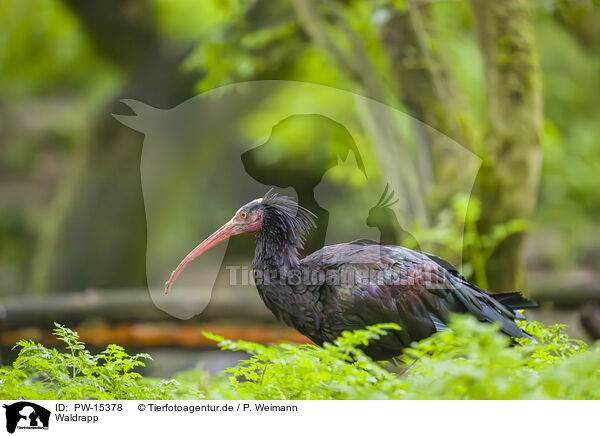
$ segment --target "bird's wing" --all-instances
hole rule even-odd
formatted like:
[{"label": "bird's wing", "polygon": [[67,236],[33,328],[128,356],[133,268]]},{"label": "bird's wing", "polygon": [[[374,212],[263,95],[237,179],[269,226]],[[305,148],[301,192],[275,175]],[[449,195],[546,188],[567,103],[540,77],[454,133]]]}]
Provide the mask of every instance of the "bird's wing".
[{"label": "bird's wing", "polygon": [[[302,264],[309,269],[320,269],[329,274],[335,270],[338,282],[324,285],[342,315],[339,319],[345,329],[354,329],[382,322],[396,322],[403,330],[395,334],[407,347],[412,341],[427,337],[436,331],[446,328],[450,312],[469,312],[481,321],[499,323],[503,332],[514,337],[523,337],[523,332],[515,323],[515,312],[494,299],[489,294],[466,281],[451,264],[436,256],[402,247],[367,244],[360,240],[360,244],[350,243],[325,247],[302,260]],[[354,273],[354,283],[350,280]]]}]

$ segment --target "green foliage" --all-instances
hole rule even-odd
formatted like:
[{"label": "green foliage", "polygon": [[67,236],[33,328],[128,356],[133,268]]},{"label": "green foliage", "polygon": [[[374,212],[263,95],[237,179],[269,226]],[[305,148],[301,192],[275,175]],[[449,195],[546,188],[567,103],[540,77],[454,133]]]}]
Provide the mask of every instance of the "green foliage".
[{"label": "green foliage", "polygon": [[[586,346],[583,341],[570,339],[564,330],[564,325],[560,324],[556,324],[549,328],[538,322],[534,321],[517,321],[521,328],[531,335],[539,340],[542,346],[538,346],[532,354],[533,361],[529,364],[538,368],[542,365],[548,363],[553,363],[570,357],[576,354],[586,351]],[[534,345],[535,343],[532,339],[526,338],[521,338],[516,341],[522,345]]]},{"label": "green foliage", "polygon": [[114,72],[109,64],[99,57],[86,37],[80,24],[67,5],[55,0],[27,0],[16,2],[1,0],[0,5],[0,89],[5,97],[9,95],[24,97],[29,93],[46,93],[66,85],[92,93],[94,88],[112,78]]},{"label": "green foliage", "polygon": [[65,353],[28,341],[21,341],[16,345],[22,349],[12,367],[0,369],[0,398],[55,399],[93,398],[106,399],[349,399],[600,399],[600,343],[587,350],[583,342],[569,339],[561,324],[548,328],[537,322],[520,322],[521,326],[536,339],[520,339],[518,345],[499,332],[499,326],[481,323],[467,315],[457,315],[451,320],[450,329],[438,333],[415,344],[395,360],[396,364],[372,361],[359,348],[399,327],[393,324],[379,324],[363,330],[345,333],[333,343],[322,346],[289,344],[265,345],[243,341],[234,341],[209,333],[204,334],[225,350],[245,351],[251,356],[217,375],[210,376],[206,370],[194,369],[176,374],[174,381],[143,378],[132,370],[145,364],[139,360],[150,358],[144,354],[130,356],[119,346],[111,345],[99,355],[92,355],[79,340],[76,333],[57,324],[54,334],[67,346]]},{"label": "green foliage", "polygon": [[[537,322],[521,322],[521,326],[530,334],[538,336],[536,340],[520,339],[521,346],[511,346],[511,339],[499,333],[499,326],[480,323],[470,316],[461,316],[454,319],[451,330],[440,332],[420,342],[414,347],[407,350],[403,360],[405,364],[413,364],[410,375],[407,379],[407,399],[503,399],[598,398],[600,394],[600,371],[596,370],[588,381],[596,386],[596,392],[589,397],[591,391],[585,392],[577,388],[560,391],[547,388],[552,384],[560,385],[563,377],[574,378],[579,376],[571,373],[574,368],[567,364],[569,358],[586,350],[582,342],[570,340],[560,324],[547,329]],[[597,347],[585,355],[586,365],[595,366],[600,358],[600,351]]]},{"label": "green foliage", "polygon": [[242,341],[232,341],[206,332],[207,337],[217,341],[223,349],[245,351],[251,355],[250,359],[241,361],[238,366],[225,370],[237,398],[256,399],[339,399],[378,397],[383,385],[393,381],[395,377],[365,355],[358,347],[385,334],[385,329],[399,329],[394,324],[380,324],[360,331],[346,332],[332,344],[327,343],[323,346],[282,344],[269,346]]},{"label": "green foliage", "polygon": [[451,328],[421,341],[405,351],[398,375],[372,361],[355,347],[382,334],[384,329],[395,328],[392,324],[375,326],[366,331],[347,333],[334,344],[322,347],[282,345],[269,347],[243,342],[235,342],[212,336],[223,348],[250,352],[254,357],[227,371],[232,386],[241,398],[274,399],[299,399],[308,398],[331,399],[487,399],[600,398],[600,350],[597,346],[586,353],[583,342],[570,340],[560,325],[547,328],[536,322],[523,322],[522,327],[539,339],[521,339],[522,346],[512,346],[508,337],[499,333],[499,326],[480,323],[470,316],[456,316],[451,323]]},{"label": "green foliage", "polygon": [[141,375],[133,369],[145,366],[143,359],[152,359],[148,354],[137,354],[133,356],[126,353],[122,347],[112,344],[99,354],[93,355],[85,348],[85,344],[80,341],[77,333],[55,322],[54,336],[65,345],[66,351],[62,352],[54,348],[49,348],[30,340],[20,340],[15,347],[20,347],[19,354],[11,368],[0,368],[0,398],[55,399],[169,399],[177,383],[172,380],[161,381],[150,385],[142,381]]}]

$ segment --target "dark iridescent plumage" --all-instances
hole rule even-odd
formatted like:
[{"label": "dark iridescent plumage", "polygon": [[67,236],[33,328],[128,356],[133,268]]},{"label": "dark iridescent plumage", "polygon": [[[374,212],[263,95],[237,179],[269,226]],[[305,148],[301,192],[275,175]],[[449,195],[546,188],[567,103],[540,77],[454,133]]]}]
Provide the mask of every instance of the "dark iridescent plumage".
[{"label": "dark iridescent plumage", "polygon": [[[402,331],[392,331],[378,342],[369,347],[367,351],[372,357],[380,359],[393,357],[412,342],[426,337],[443,328],[451,312],[469,312],[482,321],[500,323],[502,332],[514,337],[521,337],[526,334],[513,322],[518,316],[514,309],[534,307],[535,303],[525,299],[518,293],[491,294],[466,281],[453,266],[436,256],[398,246],[383,246],[366,239],[325,247],[302,259],[298,259],[298,251],[302,246],[303,236],[312,224],[311,213],[300,208],[289,198],[269,194],[255,207],[262,207],[264,216],[262,226],[259,231],[255,256],[253,263],[259,294],[267,306],[280,320],[297,329],[318,344],[336,339],[344,330],[352,330],[383,322],[395,322],[402,327]],[[374,271],[380,275],[359,282],[330,284],[325,280],[327,273],[346,270],[368,277]],[[286,271],[301,272],[303,277],[320,276],[317,280],[300,283],[283,277]],[[267,283],[265,271],[269,272],[283,270]]]},{"label": "dark iridescent plumage", "polygon": [[391,331],[379,340],[370,344],[365,351],[374,359],[386,359],[400,354],[403,348],[446,327],[450,312],[470,313],[483,322],[498,322],[505,334],[518,338],[526,335],[514,322],[520,315],[515,309],[535,307],[535,303],[522,297],[518,292],[492,294],[470,283],[449,263],[434,255],[398,246],[384,245],[365,239],[325,247],[302,259],[298,256],[306,234],[314,224],[311,212],[299,206],[290,198],[269,193],[264,198],[255,200],[240,208],[232,219],[199,245],[181,262],[166,285],[168,291],[177,276],[190,261],[211,247],[237,234],[257,232],[257,244],[252,265],[258,291],[265,304],[280,320],[292,326],[318,344],[335,340],[343,331],[359,329],[378,323],[395,322],[403,328],[399,331]]}]

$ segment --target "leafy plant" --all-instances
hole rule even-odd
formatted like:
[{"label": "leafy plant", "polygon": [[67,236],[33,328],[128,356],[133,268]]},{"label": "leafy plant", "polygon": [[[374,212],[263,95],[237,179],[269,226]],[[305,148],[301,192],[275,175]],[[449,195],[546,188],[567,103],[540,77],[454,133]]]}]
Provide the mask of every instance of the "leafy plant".
[{"label": "leafy plant", "polygon": [[[530,334],[538,339],[540,343],[532,354],[533,359],[528,365],[538,368],[544,364],[551,364],[564,359],[571,357],[576,354],[586,351],[586,346],[584,342],[579,340],[570,339],[564,330],[564,325],[560,324],[556,324],[551,327],[546,327],[542,324],[536,321],[517,321],[520,327]],[[526,338],[522,338],[517,340],[521,345],[531,345],[535,343],[532,339]]]},{"label": "leafy plant", "polygon": [[[332,344],[326,344],[321,348],[309,345],[296,346],[289,344],[266,346],[240,341],[232,341],[210,334],[206,336],[218,341],[223,349],[247,351],[252,357],[225,371],[237,397],[259,399],[497,399],[600,398],[600,348],[597,346],[586,352],[583,342],[570,340],[560,325],[547,328],[536,322],[523,322],[522,326],[539,340],[519,340],[523,344],[515,347],[509,338],[499,332],[499,326],[481,323],[468,315],[455,315],[449,329],[435,334],[406,349],[397,368],[386,368],[368,358],[357,347],[385,333],[386,329],[400,328],[392,324],[375,325],[364,331],[347,332]],[[581,382],[580,377],[585,377],[585,383]],[[206,396],[212,397],[210,390]]]},{"label": "leafy plant", "polygon": [[31,340],[21,340],[15,346],[20,348],[18,357],[10,368],[0,368],[0,398],[57,399],[169,399],[177,384],[174,380],[160,381],[152,385],[142,382],[142,376],[133,369],[145,366],[144,360],[152,358],[147,354],[143,353],[132,356],[126,353],[122,347],[112,344],[99,354],[93,355],[79,339],[79,334],[55,322],[54,336],[65,345],[66,351],[62,352],[54,348],[48,348]]},{"label": "leafy plant", "polygon": [[561,324],[548,328],[537,322],[520,322],[521,327],[535,339],[519,339],[517,344],[499,332],[499,326],[481,323],[468,315],[456,315],[451,320],[448,330],[439,332],[407,348],[394,365],[388,362],[374,362],[360,348],[399,326],[392,324],[381,324],[352,332],[346,332],[334,342],[318,347],[310,344],[298,345],[286,343],[267,345],[244,341],[234,341],[206,332],[207,337],[216,341],[222,349],[244,351],[250,355],[235,366],[213,376],[200,368],[177,373],[174,380],[145,379],[135,372],[149,356],[145,354],[129,355],[118,345],[109,345],[102,353],[92,355],[79,340],[77,333],[57,324],[53,334],[67,347],[64,353],[27,340],[19,341],[20,353],[12,366],[0,369],[0,398],[55,399],[95,398],[102,399],[251,399],[265,400],[280,399],[600,399],[600,344],[587,348],[583,342],[570,339]]},{"label": "leafy plant", "polygon": [[385,329],[399,329],[395,324],[380,324],[366,329],[353,332],[346,332],[332,344],[327,343],[322,347],[307,344],[301,345],[284,344],[269,346],[243,341],[233,341],[208,333],[204,333],[208,338],[218,341],[222,349],[246,351],[252,356],[235,367],[225,370],[232,387],[240,398],[267,399],[343,399],[355,397],[371,397],[377,393],[383,384],[396,377],[365,355],[358,347],[385,334]]}]

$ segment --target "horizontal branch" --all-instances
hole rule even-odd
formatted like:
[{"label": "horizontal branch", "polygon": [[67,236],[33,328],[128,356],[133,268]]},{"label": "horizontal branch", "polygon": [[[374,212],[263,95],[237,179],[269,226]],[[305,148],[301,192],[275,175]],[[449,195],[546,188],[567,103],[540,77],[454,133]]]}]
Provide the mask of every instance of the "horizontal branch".
[{"label": "horizontal branch", "polygon": [[0,325],[3,330],[12,329],[25,326],[48,327],[54,322],[71,325],[90,319],[98,319],[108,323],[133,322],[152,322],[169,321],[177,323],[202,322],[220,319],[268,322],[276,322],[275,318],[262,302],[256,292],[248,292],[244,289],[225,288],[213,291],[211,296],[201,292],[195,294],[173,293],[169,295],[169,306],[172,313],[177,313],[177,309],[181,308],[180,313],[189,313],[189,307],[201,307],[203,302],[210,300],[209,304],[201,314],[189,320],[180,320],[157,308],[147,289],[110,289],[98,290],[92,289],[79,293],[65,293],[43,296],[14,298],[9,300],[0,300]]}]

